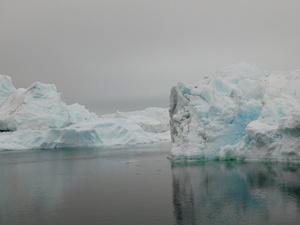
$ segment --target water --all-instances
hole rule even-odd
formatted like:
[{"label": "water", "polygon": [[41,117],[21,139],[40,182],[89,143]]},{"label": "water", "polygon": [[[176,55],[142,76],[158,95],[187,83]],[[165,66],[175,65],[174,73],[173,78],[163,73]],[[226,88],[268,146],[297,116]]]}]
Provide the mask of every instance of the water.
[{"label": "water", "polygon": [[232,225],[237,224],[241,225],[276,224],[300,224],[300,166],[284,165],[274,165],[258,163],[244,163],[232,162],[210,162],[192,165],[176,165],[172,167],[173,185],[173,192],[174,214],[179,224],[213,224]]},{"label": "water", "polygon": [[231,224],[300,224],[300,166],[277,164],[226,162],[212,162],[188,164],[172,164],[168,159],[170,148],[170,144],[159,144],[153,146],[125,149],[74,149],[13,152],[0,152],[0,224],[24,224],[28,225],[35,224],[129,224],[133,225],[148,224]]}]

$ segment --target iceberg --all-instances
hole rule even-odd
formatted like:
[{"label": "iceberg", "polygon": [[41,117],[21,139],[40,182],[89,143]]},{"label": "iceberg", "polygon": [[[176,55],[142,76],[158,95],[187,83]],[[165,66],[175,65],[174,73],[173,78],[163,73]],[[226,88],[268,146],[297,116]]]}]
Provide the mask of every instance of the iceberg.
[{"label": "iceberg", "polygon": [[60,128],[36,130],[36,129],[21,130],[12,132],[5,132],[0,134],[0,150],[15,150],[38,149],[68,148],[77,147],[106,147],[119,145],[128,146],[132,146],[138,144],[147,144],[157,142],[158,140],[150,136],[135,123],[131,123],[123,119],[100,119],[93,122],[83,122]]},{"label": "iceberg", "polygon": [[[148,144],[160,141],[159,134],[166,130],[161,123],[153,124],[153,128],[146,129],[146,127],[151,125],[151,119],[148,115],[148,122],[145,123],[144,129],[134,120],[127,119],[126,117],[130,117],[128,113],[124,113],[123,119],[118,116],[109,116],[115,118],[101,118],[94,113],[89,112],[85,107],[78,104],[68,105],[62,100],[62,95],[57,92],[55,85],[36,82],[26,89],[23,88],[15,89],[11,82],[11,78],[7,76],[0,76],[0,83],[1,87],[0,94],[0,130],[0,150],[48,149],[57,148],[82,147],[104,147],[120,145],[124,147],[139,144]],[[162,121],[167,121],[168,114],[166,109],[164,109],[165,117]],[[150,131],[156,130],[158,135],[153,135]],[[155,108],[151,112],[155,117]],[[159,116],[160,109],[156,109]]]},{"label": "iceberg", "polygon": [[116,118],[122,118],[130,121],[137,124],[143,128],[148,134],[157,138],[161,141],[170,141],[170,136],[169,115],[168,110],[169,109],[165,108],[150,107],[143,110],[138,111],[124,112],[116,111],[118,112],[111,114],[103,115],[100,117],[113,119]]},{"label": "iceberg", "polygon": [[174,160],[238,160],[299,161],[300,151],[300,94],[298,90],[300,86],[300,71],[282,72],[262,72],[254,65],[243,63],[230,66],[205,78],[200,82],[194,85],[181,82],[171,89],[169,113],[172,145],[171,153]]},{"label": "iceberg", "polygon": [[0,130],[5,131],[13,131],[23,129],[37,129],[42,127],[49,128],[61,128],[70,124],[69,115],[67,106],[61,99],[61,95],[57,93],[56,89],[54,85],[44,84],[37,82],[26,89],[21,88],[15,91],[1,104],[0,109]]}]

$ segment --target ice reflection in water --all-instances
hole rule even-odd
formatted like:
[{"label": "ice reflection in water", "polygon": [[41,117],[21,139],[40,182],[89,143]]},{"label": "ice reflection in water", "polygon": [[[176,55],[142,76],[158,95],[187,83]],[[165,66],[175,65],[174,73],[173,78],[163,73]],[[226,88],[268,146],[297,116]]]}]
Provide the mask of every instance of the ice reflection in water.
[{"label": "ice reflection in water", "polygon": [[0,224],[60,225],[69,224],[75,225],[90,224],[113,224],[150,225],[155,224],[172,225],[176,223],[181,225],[202,224],[260,224],[300,224],[300,165],[295,166],[229,162],[210,162],[191,165],[173,165],[168,159],[170,148],[169,143],[150,147],[129,149],[83,149],[39,151],[29,151],[17,153],[0,153]]},{"label": "ice reflection in water", "polygon": [[74,225],[93,224],[117,225],[121,224],[142,225],[162,224],[166,225],[175,223],[172,211],[172,175],[170,162],[167,158],[170,151],[170,143],[162,143],[157,145],[145,146],[129,149],[61,149],[53,150],[14,152],[0,153],[0,224],[19,225],[61,225],[70,224]]},{"label": "ice reflection in water", "polygon": [[258,163],[218,162],[206,162],[206,163],[190,165],[172,165],[173,187],[173,197],[174,213],[178,224],[257,224],[300,224],[300,166],[282,165],[274,165]]}]

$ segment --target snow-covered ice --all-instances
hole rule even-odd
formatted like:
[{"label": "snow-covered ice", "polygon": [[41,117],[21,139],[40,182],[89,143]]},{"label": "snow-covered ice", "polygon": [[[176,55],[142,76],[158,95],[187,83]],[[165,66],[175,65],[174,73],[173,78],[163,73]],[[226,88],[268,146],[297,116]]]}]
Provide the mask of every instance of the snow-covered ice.
[{"label": "snow-covered ice", "polygon": [[175,160],[186,159],[206,160],[211,159],[280,160],[294,160],[300,156],[300,71],[282,72],[263,72],[253,65],[242,63],[228,67],[221,71],[211,75],[195,85],[186,84],[181,82],[172,88],[170,99],[170,119],[172,142],[172,155]]},{"label": "snow-covered ice", "polygon": [[78,104],[68,105],[62,100],[61,94],[57,92],[55,85],[36,82],[26,89],[22,88],[16,90],[11,82],[11,78],[6,76],[0,76],[0,136],[0,150],[14,150],[33,149],[54,148],[77,147],[105,147],[117,145],[128,146],[139,144],[148,144],[168,139],[169,135],[167,126],[168,122],[168,113],[167,109],[160,109],[156,108],[145,110],[141,112],[133,112],[134,116],[129,113],[123,113],[125,116],[120,116],[121,113],[114,114],[101,118],[94,113],[89,112],[85,107]]}]

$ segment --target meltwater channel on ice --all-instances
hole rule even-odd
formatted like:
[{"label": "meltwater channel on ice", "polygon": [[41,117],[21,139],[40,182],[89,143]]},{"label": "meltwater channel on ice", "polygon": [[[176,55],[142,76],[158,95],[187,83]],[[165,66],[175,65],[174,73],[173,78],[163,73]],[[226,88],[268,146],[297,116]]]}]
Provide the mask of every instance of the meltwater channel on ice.
[{"label": "meltwater channel on ice", "polygon": [[148,108],[142,111],[128,112],[117,112],[113,114],[99,116],[88,111],[85,107],[78,104],[68,105],[63,102],[61,94],[56,92],[56,86],[37,82],[26,89],[16,89],[8,76],[0,76],[0,150],[17,150],[51,148],[78,147],[84,147],[133,146],[139,144],[148,144],[171,140],[172,144],[171,157],[174,161],[179,160],[263,160],[298,161],[300,153],[300,71],[280,72],[264,72],[250,64],[243,63],[230,66],[205,78],[197,84],[192,85],[181,82],[174,86],[171,90],[169,109],[165,108]]}]

